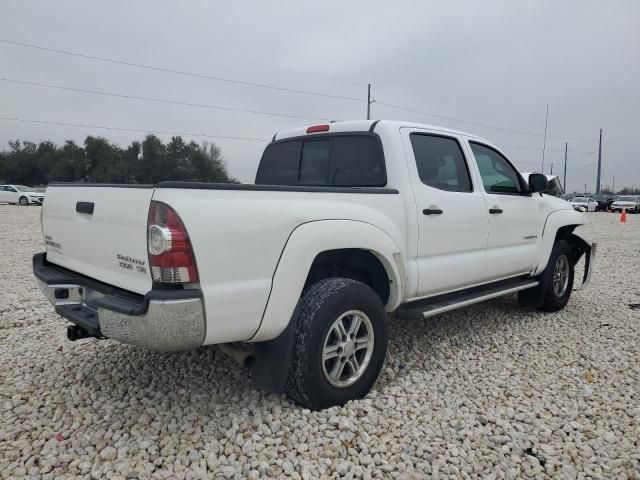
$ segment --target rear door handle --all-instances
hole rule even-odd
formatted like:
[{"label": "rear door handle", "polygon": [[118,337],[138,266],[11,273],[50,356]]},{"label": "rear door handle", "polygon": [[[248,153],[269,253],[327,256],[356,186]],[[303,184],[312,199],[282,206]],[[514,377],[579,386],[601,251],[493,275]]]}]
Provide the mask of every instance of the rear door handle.
[{"label": "rear door handle", "polygon": [[424,209],[423,212],[424,215],[438,215],[443,214],[443,211],[440,209],[432,209],[428,208],[430,209]]},{"label": "rear door handle", "polygon": [[94,203],[92,202],[77,202],[76,205],[76,212],[85,214],[92,215],[94,211]]},{"label": "rear door handle", "polygon": [[489,213],[492,214],[499,214],[503,213],[503,210],[499,208],[491,208],[490,210],[489,208]]}]

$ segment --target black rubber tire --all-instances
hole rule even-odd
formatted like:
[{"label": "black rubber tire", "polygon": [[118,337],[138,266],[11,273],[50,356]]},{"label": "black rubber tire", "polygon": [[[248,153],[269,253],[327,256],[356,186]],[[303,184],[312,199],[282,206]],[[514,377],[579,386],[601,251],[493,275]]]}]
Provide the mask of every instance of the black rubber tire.
[{"label": "black rubber tire", "polygon": [[[384,363],[388,344],[387,316],[380,298],[369,286],[355,280],[343,278],[330,278],[318,281],[305,291],[300,300],[297,317],[291,319],[296,322],[295,337],[286,387],[287,395],[298,404],[313,410],[318,410],[337,405],[343,405],[350,400],[362,398],[368,393],[376,381]],[[371,321],[374,335],[373,353],[368,366],[361,378],[351,385],[344,388],[335,387],[327,381],[322,370],[321,356],[325,338],[330,327],[341,314],[350,310],[359,310],[365,313]]]},{"label": "black rubber tire", "polygon": [[27,197],[22,196],[22,197],[19,198],[19,204],[22,206],[28,206],[29,203]]},{"label": "black rubber tire", "polygon": [[[573,253],[570,245],[566,240],[560,239],[554,245],[548,263],[542,274],[537,277],[542,283],[537,287],[519,292],[519,301],[522,306],[532,306],[542,311],[553,312],[563,309],[567,304],[573,289],[574,273]],[[557,259],[560,255],[565,255],[569,262],[569,277],[567,287],[565,292],[562,296],[558,297],[553,290],[553,274]],[[534,304],[530,303],[532,298],[539,298],[541,301]]]}]

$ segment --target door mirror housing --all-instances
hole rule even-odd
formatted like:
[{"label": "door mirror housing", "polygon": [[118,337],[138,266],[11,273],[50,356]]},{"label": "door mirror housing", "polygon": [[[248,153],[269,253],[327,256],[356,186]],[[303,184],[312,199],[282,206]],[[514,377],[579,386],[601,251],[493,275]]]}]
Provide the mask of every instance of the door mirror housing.
[{"label": "door mirror housing", "polygon": [[546,176],[543,174],[537,173],[533,173],[529,175],[529,189],[531,193],[544,192],[547,188],[549,183]]}]

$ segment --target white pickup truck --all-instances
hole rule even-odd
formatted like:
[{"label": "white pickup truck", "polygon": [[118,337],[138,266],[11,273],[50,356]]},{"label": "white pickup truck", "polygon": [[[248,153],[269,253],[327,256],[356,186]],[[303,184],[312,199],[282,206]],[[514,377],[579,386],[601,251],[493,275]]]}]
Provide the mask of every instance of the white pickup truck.
[{"label": "white pickup truck", "polygon": [[43,291],[60,315],[69,320],[68,337],[72,340],[89,337],[106,338],[158,350],[183,350],[216,343],[233,356],[251,359],[252,378],[257,387],[272,392],[284,392],[300,404],[316,410],[365,396],[377,379],[386,355],[388,315],[429,316],[518,291],[520,304],[552,312],[566,306],[574,284],[574,265],[585,254],[584,285],[589,278],[596,248],[572,232],[588,220],[565,201],[545,194],[546,176],[532,173],[526,181],[497,148],[481,138],[447,129],[394,121],[353,121],[299,128],[276,134],[264,153],[253,185],[169,182],[147,185],[50,184],[41,220],[47,251],[33,256],[33,270]]}]

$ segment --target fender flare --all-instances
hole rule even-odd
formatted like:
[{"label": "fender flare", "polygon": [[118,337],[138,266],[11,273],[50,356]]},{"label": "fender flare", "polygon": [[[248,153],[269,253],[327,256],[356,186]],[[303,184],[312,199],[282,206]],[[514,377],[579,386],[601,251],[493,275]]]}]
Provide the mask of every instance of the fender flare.
[{"label": "fender flare", "polygon": [[383,230],[369,223],[352,220],[319,220],[302,224],[294,229],[289,237],[280,257],[273,276],[271,290],[260,325],[250,342],[259,342],[273,339],[282,333],[290,322],[299,299],[312,264],[317,255],[325,251],[340,249],[353,248],[368,250],[378,258],[385,269],[390,282],[390,297],[384,309],[392,312],[401,303],[406,282],[401,251],[395,241]]},{"label": "fender flare", "polygon": [[543,228],[540,252],[539,256],[540,260],[532,275],[534,276],[539,274],[546,268],[559,230],[564,227],[575,227],[589,223],[588,219],[583,213],[567,209],[552,212],[548,215]]}]

